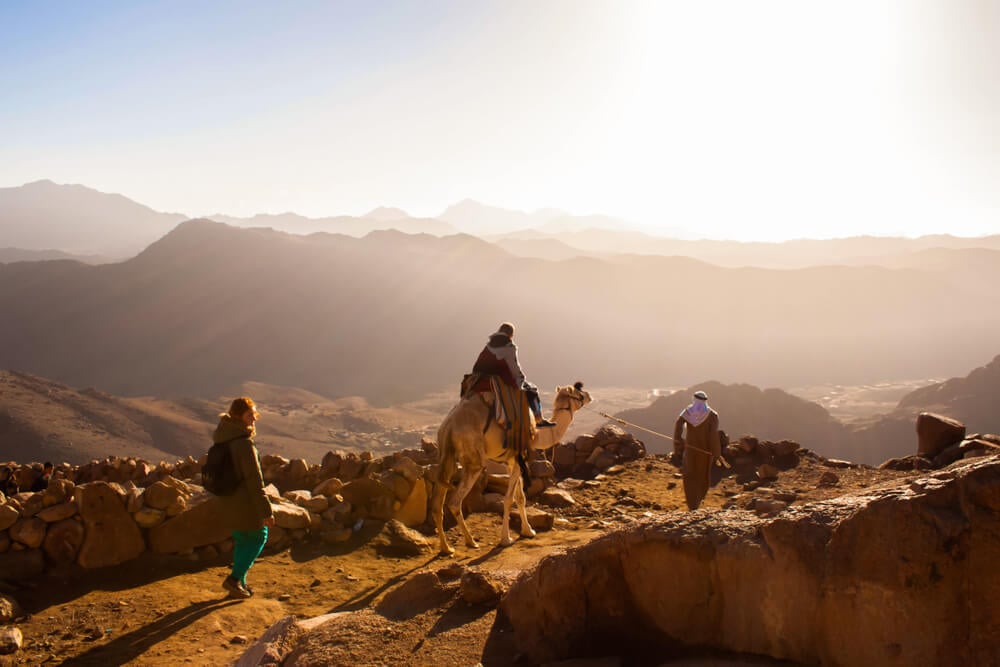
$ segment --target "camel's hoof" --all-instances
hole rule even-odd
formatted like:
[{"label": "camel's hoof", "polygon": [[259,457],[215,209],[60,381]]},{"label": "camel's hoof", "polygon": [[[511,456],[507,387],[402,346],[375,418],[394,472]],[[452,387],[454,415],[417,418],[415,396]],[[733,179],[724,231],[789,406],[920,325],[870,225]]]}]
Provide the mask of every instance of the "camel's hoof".
[{"label": "camel's hoof", "polygon": [[509,538],[502,539],[499,544],[499,546],[503,547],[507,547],[512,545],[514,541],[513,539],[508,537]]},{"label": "camel's hoof", "polygon": [[521,531],[520,535],[525,538],[532,538],[536,536],[537,534],[535,530],[531,529],[530,528],[527,532],[523,531]]},{"label": "camel's hoof", "polygon": [[439,555],[443,557],[449,557],[455,555],[455,549],[449,546],[440,550]]},{"label": "camel's hoof", "polygon": [[480,545],[476,541],[472,541],[470,542],[466,542],[466,546],[471,549],[479,549]]}]

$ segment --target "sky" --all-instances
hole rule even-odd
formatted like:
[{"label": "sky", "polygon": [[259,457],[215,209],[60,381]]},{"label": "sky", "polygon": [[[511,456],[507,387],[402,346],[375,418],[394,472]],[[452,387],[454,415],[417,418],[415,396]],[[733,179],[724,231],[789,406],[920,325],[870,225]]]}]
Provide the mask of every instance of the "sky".
[{"label": "sky", "polygon": [[123,194],[156,209],[193,215],[295,212],[311,216],[363,213],[377,206],[399,206],[413,215],[434,216],[463,198],[523,210],[553,207],[576,213],[618,215],[654,232],[682,227],[697,236],[749,240],[840,237],[845,235],[1000,234],[1000,3],[993,0],[758,0],[533,0],[218,2],[0,0],[0,188],[47,178]]}]

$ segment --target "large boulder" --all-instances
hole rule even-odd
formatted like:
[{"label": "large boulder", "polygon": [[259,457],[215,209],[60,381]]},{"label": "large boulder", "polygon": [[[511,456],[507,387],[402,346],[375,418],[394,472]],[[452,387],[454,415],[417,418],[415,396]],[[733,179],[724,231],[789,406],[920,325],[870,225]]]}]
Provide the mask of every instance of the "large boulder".
[{"label": "large boulder", "polygon": [[288,491],[282,494],[282,498],[294,504],[301,506],[305,506],[304,503],[312,498],[311,492],[304,490],[291,490],[293,491]]},{"label": "large boulder", "polygon": [[5,530],[17,522],[20,516],[20,513],[17,507],[13,503],[10,502],[0,505],[0,531]]},{"label": "large boulder", "polygon": [[805,664],[934,666],[943,664],[996,665],[1000,649],[1000,577],[994,576],[1000,545],[1000,458],[993,456],[956,464],[949,471],[793,508],[769,519],[741,510],[698,512],[652,520],[602,537],[566,553],[548,557],[516,582],[500,604],[513,627],[516,648],[533,664],[591,655],[605,647],[639,645],[665,662],[685,646],[763,656]]},{"label": "large boulder", "polygon": [[23,518],[13,525],[9,530],[10,537],[15,541],[31,549],[40,547],[44,539],[46,531],[46,523],[42,520],[36,517]]},{"label": "large boulder", "polygon": [[219,499],[211,494],[204,493],[191,497],[187,511],[150,529],[148,535],[150,549],[157,553],[175,553],[184,552],[198,547],[223,542],[232,532],[223,521]]},{"label": "large boulder", "polygon": [[311,523],[310,512],[306,509],[288,502],[280,502],[278,503],[272,503],[272,509],[277,527],[290,530],[310,528]]},{"label": "large boulder", "polygon": [[466,603],[474,605],[496,605],[506,590],[503,582],[483,572],[476,570],[468,570],[461,575],[459,594]]},{"label": "large boulder", "polygon": [[[540,531],[547,531],[553,529],[555,517],[550,513],[533,506],[529,506],[526,510],[529,526],[534,529]],[[521,526],[520,513],[512,511],[510,518],[510,525],[512,530],[520,530]]]},{"label": "large boulder", "polygon": [[444,604],[454,596],[457,587],[454,582],[443,582],[436,572],[425,571],[415,574],[385,594],[375,607],[376,611],[387,618],[397,621],[407,620],[419,614]]},{"label": "large boulder", "polygon": [[178,504],[181,499],[185,499],[191,495],[189,487],[183,482],[168,476],[146,488],[142,498],[145,506],[165,511]]},{"label": "large boulder", "polygon": [[532,479],[552,479],[555,475],[555,469],[552,463],[544,459],[532,461],[529,466],[530,475]]},{"label": "large boulder", "polygon": [[44,502],[44,493],[20,493],[15,498],[20,504],[21,508],[20,513],[22,517],[34,517],[45,507]]},{"label": "large boulder", "polygon": [[71,501],[49,506],[42,510],[37,514],[37,518],[48,523],[52,523],[66,519],[71,517],[77,513],[77,504]]},{"label": "large boulder", "polygon": [[312,496],[319,496],[321,495],[331,497],[340,494],[341,491],[344,485],[340,479],[332,477],[318,484],[312,491]]},{"label": "large boulder", "polygon": [[313,513],[322,514],[330,505],[330,499],[326,496],[320,495],[311,497],[307,500],[299,504],[310,512]]},{"label": "large boulder", "polygon": [[420,526],[426,522],[427,518],[428,495],[426,482],[421,478],[417,478],[409,495],[395,512],[393,518],[410,527]]},{"label": "large boulder", "polygon": [[133,515],[135,522],[142,528],[149,529],[159,525],[166,519],[166,511],[148,507],[143,507]]},{"label": "large boulder", "polygon": [[966,436],[966,426],[959,421],[940,415],[927,412],[923,412],[918,415],[916,423],[916,429],[918,437],[918,454],[928,458],[933,458],[952,445],[960,443]]},{"label": "large boulder", "polygon": [[576,501],[568,491],[556,487],[552,487],[542,492],[539,501],[547,506],[558,508],[565,508],[575,505]]},{"label": "large boulder", "polygon": [[75,561],[85,538],[85,529],[81,522],[71,519],[65,519],[49,525],[43,544],[43,550],[50,561],[59,564],[67,564]]},{"label": "large boulder", "polygon": [[79,551],[77,563],[85,568],[92,568],[116,565],[135,558],[145,550],[145,544],[139,529],[126,509],[118,492],[110,484],[103,482],[93,482],[75,488],[75,495],[85,529],[85,538]]},{"label": "large boulder", "polygon": [[21,649],[23,641],[23,636],[21,630],[16,627],[4,627],[0,629],[0,655],[7,655],[15,653]]},{"label": "large boulder", "polygon": [[408,557],[417,556],[430,549],[430,543],[419,533],[405,526],[397,520],[389,520],[382,531],[376,538],[374,542],[378,552],[388,555]]},{"label": "large boulder", "polygon": [[12,598],[0,593],[0,625],[6,625],[19,618],[23,615],[23,611],[17,601]]},{"label": "large boulder", "polygon": [[905,457],[889,459],[878,466],[879,469],[887,470],[906,471],[914,470],[919,471],[928,470],[934,467],[934,463],[930,460],[921,455],[910,455]]},{"label": "large boulder", "polygon": [[576,449],[574,444],[560,444],[555,447],[553,451],[553,465],[558,469],[571,469],[576,463]]},{"label": "large boulder", "polygon": [[394,504],[396,500],[395,492],[377,480],[369,478],[360,478],[347,483],[341,491],[340,495],[352,505],[355,510],[363,511],[366,515],[379,520],[389,520],[394,512]]},{"label": "large boulder", "polygon": [[412,483],[423,476],[423,470],[412,458],[405,456],[400,456],[392,466],[392,471],[402,474],[406,479]]},{"label": "large boulder", "polygon": [[51,480],[43,493],[43,506],[47,507],[67,502],[72,500],[75,485],[72,481],[63,478]]}]

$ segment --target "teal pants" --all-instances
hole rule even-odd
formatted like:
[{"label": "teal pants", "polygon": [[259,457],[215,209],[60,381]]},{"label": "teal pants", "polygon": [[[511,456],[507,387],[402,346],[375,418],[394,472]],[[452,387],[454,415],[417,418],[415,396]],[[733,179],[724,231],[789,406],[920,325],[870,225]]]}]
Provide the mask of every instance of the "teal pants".
[{"label": "teal pants", "polygon": [[258,530],[248,531],[232,531],[234,545],[233,554],[233,564],[231,576],[238,581],[245,585],[247,573],[265,546],[268,536],[268,528],[264,526]]}]

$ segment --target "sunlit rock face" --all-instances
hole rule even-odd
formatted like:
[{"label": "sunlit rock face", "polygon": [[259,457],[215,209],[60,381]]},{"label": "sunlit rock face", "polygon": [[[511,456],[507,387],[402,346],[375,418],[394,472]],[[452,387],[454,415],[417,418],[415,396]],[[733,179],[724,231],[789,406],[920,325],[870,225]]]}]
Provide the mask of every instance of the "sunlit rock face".
[{"label": "sunlit rock face", "polygon": [[825,665],[891,665],[998,664],[1000,628],[1000,574],[995,565],[1000,557],[1000,458],[994,456],[968,461],[907,481],[793,508],[770,520],[745,511],[704,511],[666,516],[611,534],[567,553],[547,558],[514,585],[501,604],[514,629],[518,648],[539,663],[576,656],[619,654],[625,645],[667,656],[674,650],[695,646]]}]

